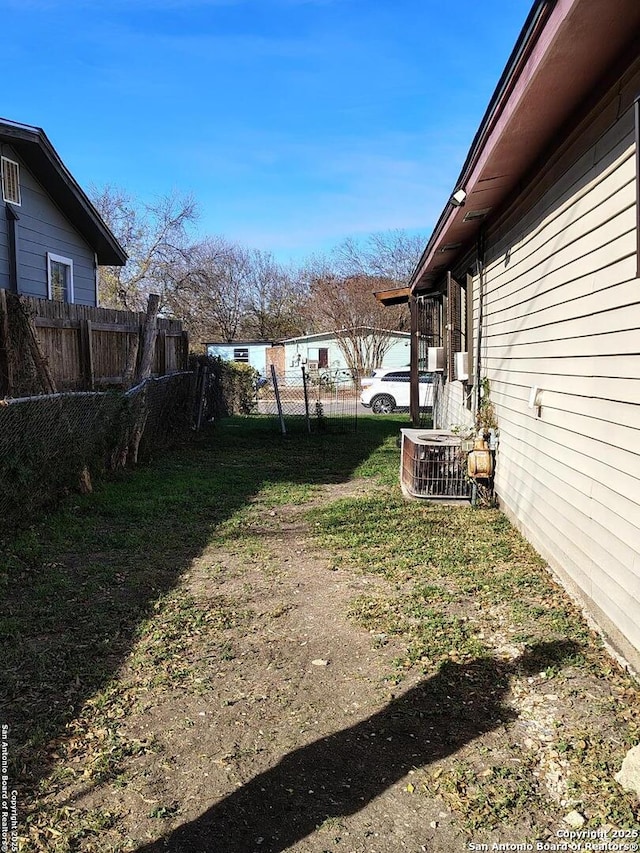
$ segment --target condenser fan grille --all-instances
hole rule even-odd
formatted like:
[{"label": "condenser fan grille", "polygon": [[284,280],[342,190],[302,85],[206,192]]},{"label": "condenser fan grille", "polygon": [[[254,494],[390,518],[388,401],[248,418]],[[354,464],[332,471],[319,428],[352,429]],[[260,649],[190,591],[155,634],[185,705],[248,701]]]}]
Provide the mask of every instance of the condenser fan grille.
[{"label": "condenser fan grille", "polygon": [[405,493],[411,496],[439,500],[469,500],[471,495],[471,483],[467,475],[467,453],[463,450],[460,438],[454,434],[440,431],[402,430],[401,471],[401,484]]}]

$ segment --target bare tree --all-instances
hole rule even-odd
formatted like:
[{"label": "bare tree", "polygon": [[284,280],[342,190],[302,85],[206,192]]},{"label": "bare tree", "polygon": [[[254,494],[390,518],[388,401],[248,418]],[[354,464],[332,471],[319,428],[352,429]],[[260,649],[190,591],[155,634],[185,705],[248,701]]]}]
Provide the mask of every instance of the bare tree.
[{"label": "bare tree", "polygon": [[228,342],[237,338],[245,314],[249,277],[249,252],[244,248],[221,237],[210,237],[192,246],[184,276],[184,285],[171,305],[174,312],[185,320],[185,324],[192,335],[196,333],[200,339],[218,337]]},{"label": "bare tree", "polygon": [[375,289],[388,289],[404,283],[417,262],[423,239],[398,231],[373,234],[361,242],[349,239],[338,245],[328,257],[311,257],[301,270],[287,269],[268,252],[248,249],[219,235],[194,242],[188,232],[198,216],[193,198],[170,193],[151,204],[140,203],[119,188],[108,186],[93,192],[94,204],[128,253],[129,260],[125,267],[101,267],[99,274],[100,301],[105,305],[141,311],[150,292],[161,294],[160,309],[182,319],[195,344],[215,338],[231,341],[243,336],[270,341],[312,330],[337,332],[347,363],[355,370],[369,370],[378,366],[391,343],[388,331],[404,329],[408,317],[403,309],[383,309],[372,295]]},{"label": "bare tree", "polygon": [[276,261],[270,253],[258,250],[254,250],[249,253],[249,270],[243,329],[248,336],[261,340],[276,340],[302,333],[305,327],[304,312],[307,294],[302,278]]},{"label": "bare tree", "polygon": [[411,235],[402,230],[389,230],[391,231],[371,233],[364,241],[357,241],[352,238],[346,239],[335,248],[333,254],[337,269],[344,275],[368,275],[385,280],[384,287],[388,289],[406,284],[419,259],[426,240],[423,235]]},{"label": "bare tree", "polygon": [[311,324],[318,330],[334,332],[347,362],[353,371],[366,372],[379,367],[392,342],[392,332],[406,330],[409,325],[408,309],[404,306],[385,308],[375,299],[374,291],[387,290],[405,285],[419,258],[424,242],[424,237],[397,230],[372,234],[362,241],[349,238],[336,246],[329,256],[312,258],[306,265],[305,273],[309,282],[310,296],[308,313]]},{"label": "bare tree", "polygon": [[307,272],[310,278],[310,314],[314,327],[324,331],[331,331],[335,334],[346,361],[351,370],[360,374],[369,372],[379,366],[392,343],[392,331],[401,331],[406,327],[408,320],[406,308],[386,309],[375,299],[374,290],[386,289],[389,280],[363,274],[342,276],[332,272],[326,262]]},{"label": "bare tree", "polygon": [[106,186],[100,190],[94,189],[92,196],[93,203],[127,252],[129,259],[125,267],[101,267],[99,271],[99,293],[101,303],[107,306],[142,311],[149,293],[154,292],[161,295],[161,310],[175,293],[185,286],[187,263],[191,250],[187,228],[197,220],[196,204],[191,197],[171,194],[161,197],[152,204],[143,204],[134,199],[123,190],[112,186]]},{"label": "bare tree", "polygon": [[304,284],[274,259],[270,253],[258,250],[249,250],[222,237],[209,237],[192,248],[185,274],[186,286],[178,291],[178,297],[171,305],[174,312],[183,319],[192,336],[196,334],[199,340],[219,338],[228,342],[241,336],[264,340],[276,340],[302,331],[305,321],[301,314],[301,306],[306,298]]}]

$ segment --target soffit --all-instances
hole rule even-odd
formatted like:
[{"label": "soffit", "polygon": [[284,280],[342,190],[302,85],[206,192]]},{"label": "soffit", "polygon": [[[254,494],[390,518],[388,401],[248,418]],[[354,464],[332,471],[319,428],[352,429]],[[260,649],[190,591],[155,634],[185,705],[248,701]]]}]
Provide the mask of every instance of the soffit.
[{"label": "soffit", "polygon": [[[492,114],[485,116],[477,136],[485,135],[481,146],[468,160],[456,186],[466,189],[467,197],[464,207],[454,208],[447,204],[411,281],[413,289],[428,289],[439,276],[454,263],[476,238],[481,224],[516,191],[522,179],[551,144],[556,134],[616,63],[637,40],[640,27],[640,2],[636,0],[558,0],[520,68],[514,71],[506,99],[494,107]],[[478,210],[488,210],[486,217],[469,221],[465,217]]]}]

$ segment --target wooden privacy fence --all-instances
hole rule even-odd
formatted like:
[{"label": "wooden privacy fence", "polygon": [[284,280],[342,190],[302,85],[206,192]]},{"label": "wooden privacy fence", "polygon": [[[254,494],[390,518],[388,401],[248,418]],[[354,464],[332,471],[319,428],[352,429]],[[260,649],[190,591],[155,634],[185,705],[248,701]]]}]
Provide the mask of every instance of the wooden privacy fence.
[{"label": "wooden privacy fence", "polygon": [[[0,396],[11,397],[50,390],[42,379],[43,374],[56,390],[92,390],[99,388],[123,386],[135,374],[142,350],[142,340],[146,314],[79,305],[16,295],[0,289]],[[187,369],[188,359],[188,334],[183,331],[181,321],[157,317],[155,329],[155,345],[152,360],[152,374],[160,376]]]}]

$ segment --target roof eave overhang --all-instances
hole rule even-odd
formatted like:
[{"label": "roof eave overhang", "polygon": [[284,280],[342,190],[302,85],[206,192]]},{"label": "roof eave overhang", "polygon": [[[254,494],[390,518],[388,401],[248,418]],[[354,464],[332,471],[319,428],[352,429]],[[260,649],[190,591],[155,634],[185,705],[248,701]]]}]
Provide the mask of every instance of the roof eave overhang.
[{"label": "roof eave overhang", "polygon": [[408,303],[411,292],[410,287],[405,287],[401,288],[397,288],[381,291],[375,291],[374,295],[377,300],[386,307]]},{"label": "roof eave overhang", "polygon": [[548,147],[555,135],[588,98],[603,78],[626,54],[637,55],[637,41],[640,30],[640,4],[635,0],[536,0],[488,107],[453,191],[464,188],[466,195],[464,207],[446,205],[409,282],[410,291],[424,293],[437,288],[446,270],[451,269],[474,245],[481,227],[516,194],[521,183]]},{"label": "roof eave overhang", "polygon": [[86,194],[75,180],[62,161],[42,129],[10,122],[0,121],[0,139],[11,145],[37,180],[42,184],[56,204],[96,253],[99,265],[123,266],[127,260],[127,253],[105,223]]}]

